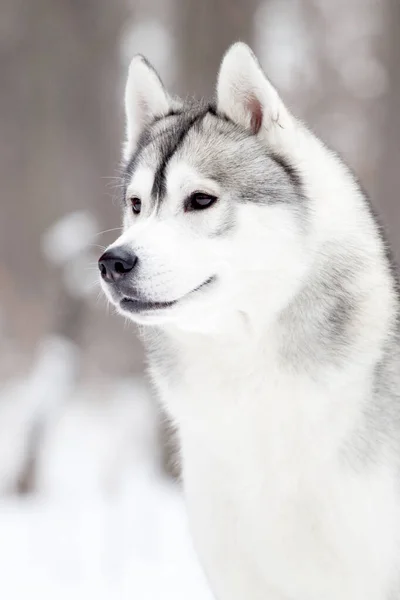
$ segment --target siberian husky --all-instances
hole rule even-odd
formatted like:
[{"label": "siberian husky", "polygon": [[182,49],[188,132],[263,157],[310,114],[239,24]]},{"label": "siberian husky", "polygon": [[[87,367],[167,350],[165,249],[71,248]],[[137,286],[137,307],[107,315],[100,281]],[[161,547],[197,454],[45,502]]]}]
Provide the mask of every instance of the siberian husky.
[{"label": "siberian husky", "polygon": [[227,51],[219,72],[215,104],[186,102],[170,97],[150,64],[140,55],[132,58],[125,93],[127,136],[124,153],[123,233],[98,261],[104,291],[120,313],[139,324],[148,352],[151,377],[179,433],[184,491],[195,546],[217,600],[394,600],[400,598],[400,350],[398,331],[399,298],[386,244],[369,204],[354,176],[338,157],[289,112],[247,45],[238,42]]}]

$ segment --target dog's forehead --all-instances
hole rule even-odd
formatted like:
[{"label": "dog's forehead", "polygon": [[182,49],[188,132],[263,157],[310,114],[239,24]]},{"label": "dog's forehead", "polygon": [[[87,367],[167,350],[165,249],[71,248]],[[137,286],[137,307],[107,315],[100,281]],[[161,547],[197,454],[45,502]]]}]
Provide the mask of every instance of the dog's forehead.
[{"label": "dog's forehead", "polygon": [[212,179],[221,179],[221,166],[222,154],[231,157],[233,148],[237,142],[249,137],[241,131],[239,133],[233,123],[218,115],[212,105],[197,105],[170,114],[156,121],[144,131],[139,141],[137,149],[127,167],[125,175],[125,186],[127,190],[139,179],[145,179],[147,188],[152,173],[153,181],[149,193],[155,203],[166,195],[168,173],[171,173],[179,162],[189,165],[204,177]]},{"label": "dog's forehead", "polygon": [[129,179],[139,166],[146,167],[155,171],[167,166],[167,164],[178,148],[183,144],[184,140],[191,128],[207,114],[207,109],[198,107],[195,109],[183,109],[179,111],[174,111],[162,118],[157,119],[149,126],[144,130],[139,140],[137,148],[126,168],[126,174]]}]

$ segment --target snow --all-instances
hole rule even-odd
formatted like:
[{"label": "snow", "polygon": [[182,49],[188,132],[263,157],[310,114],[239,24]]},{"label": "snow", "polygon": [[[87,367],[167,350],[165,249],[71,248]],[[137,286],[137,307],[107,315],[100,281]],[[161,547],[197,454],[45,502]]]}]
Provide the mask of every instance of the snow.
[{"label": "snow", "polygon": [[45,256],[50,262],[56,265],[61,265],[68,261],[75,258],[87,248],[96,236],[97,227],[97,223],[92,214],[86,211],[75,211],[77,212],[68,213],[53,224],[43,236],[42,241],[42,249]]},{"label": "snow", "polygon": [[60,269],[64,288],[71,297],[82,298],[90,298],[94,289],[98,289],[99,285],[97,261],[104,247],[97,243],[101,234],[107,232],[98,232],[98,225],[95,217],[89,211],[76,211],[71,213],[67,213],[51,225],[41,238],[42,251],[45,258],[50,264]]},{"label": "snow", "polygon": [[[59,337],[50,337],[43,340],[30,371],[24,379],[12,381],[1,390],[0,437],[0,597],[9,600],[41,599],[152,600],[213,600],[192,547],[180,488],[161,473],[156,422],[156,408],[141,377],[81,383],[76,376],[80,355],[73,343]],[[32,440],[36,440],[34,491],[26,496],[13,495],[16,484],[24,472],[32,449]]]},{"label": "snow", "polygon": [[0,597],[9,600],[20,600],[28,598],[63,599],[129,600],[212,600],[191,546],[181,498],[171,484],[149,477],[133,477],[121,494],[107,500],[99,496],[96,501],[71,503],[67,499],[56,501],[39,497],[0,501],[0,562],[2,566],[0,582]]},{"label": "snow", "polygon": [[0,389],[0,494],[6,492],[15,487],[28,461],[28,455],[31,450],[32,437],[38,424],[50,416],[58,404],[63,402],[68,397],[76,372],[78,353],[74,345],[66,339],[52,336],[43,340],[38,349],[37,355],[31,370],[22,381],[17,378],[9,382]]}]

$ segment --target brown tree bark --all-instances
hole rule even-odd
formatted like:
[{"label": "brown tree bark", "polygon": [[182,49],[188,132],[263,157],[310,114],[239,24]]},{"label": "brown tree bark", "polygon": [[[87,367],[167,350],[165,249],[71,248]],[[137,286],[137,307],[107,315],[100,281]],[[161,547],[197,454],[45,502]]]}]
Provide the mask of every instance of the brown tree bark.
[{"label": "brown tree bark", "polygon": [[[123,126],[120,51],[120,33],[131,10],[126,0],[84,0],[80,1],[44,0],[28,3],[11,0],[3,0],[0,37],[1,49],[2,92],[0,100],[0,122],[4,156],[0,162],[3,200],[0,205],[0,278],[5,284],[0,286],[0,305],[7,315],[7,331],[25,353],[33,351],[38,339],[45,333],[56,331],[70,337],[88,349],[89,362],[94,364],[106,359],[105,341],[127,350],[113,355],[127,356],[117,364],[106,363],[111,370],[129,372],[134,362],[136,369],[142,368],[141,353],[133,335],[125,333],[123,322],[109,317],[103,306],[89,305],[70,296],[61,283],[60,274],[46,262],[41,249],[41,236],[54,221],[75,210],[89,210],[97,217],[100,230],[120,225],[118,206],[112,203],[106,177],[114,175],[119,161]],[[112,234],[94,240],[99,244],[105,244],[112,239]],[[95,279],[95,272],[86,271],[84,276]],[[101,315],[101,329],[97,324]]]},{"label": "brown tree bark", "polygon": [[178,43],[178,62],[180,66],[180,78],[178,88],[178,92],[185,96],[211,97],[214,93],[216,79],[222,56],[233,42],[242,41],[252,45],[253,22],[254,14],[260,0],[178,0],[176,13],[177,17],[176,28]]},{"label": "brown tree bark", "polygon": [[386,9],[385,14],[386,32],[382,52],[382,59],[387,69],[387,77],[388,87],[386,96],[382,104],[382,154],[376,184],[376,204],[383,214],[383,219],[392,244],[394,249],[394,254],[398,264],[400,260],[400,189],[398,177],[398,172],[400,160],[400,69],[399,65],[400,49],[400,38],[399,34],[400,22],[400,3],[396,0],[388,0],[385,4]]}]

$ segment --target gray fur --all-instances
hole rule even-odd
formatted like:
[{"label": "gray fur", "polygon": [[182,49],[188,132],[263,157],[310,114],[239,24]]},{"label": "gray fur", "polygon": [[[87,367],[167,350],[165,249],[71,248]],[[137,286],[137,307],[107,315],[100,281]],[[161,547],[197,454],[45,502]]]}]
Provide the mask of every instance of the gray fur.
[{"label": "gray fur", "polygon": [[[145,165],[155,170],[152,200],[154,204],[161,203],[165,195],[165,172],[172,157],[184,156],[189,153],[194,165],[207,177],[215,180],[232,192],[232,200],[239,202],[252,202],[260,204],[290,203],[299,214],[306,211],[306,200],[301,188],[301,182],[294,169],[286,159],[270,151],[250,132],[218,113],[213,105],[201,103],[184,104],[163,118],[157,118],[142,132],[137,149],[125,168],[124,177],[125,182],[124,195],[129,181],[138,165]],[[251,178],[247,177],[251,169]]]},{"label": "gray fur", "polygon": [[362,469],[368,464],[379,464],[385,460],[384,455],[388,454],[396,459],[400,475],[400,374],[399,370],[400,360],[400,348],[398,334],[390,335],[387,345],[382,354],[382,358],[375,366],[373,373],[373,382],[371,394],[366,400],[363,412],[357,429],[346,442],[344,449],[344,456],[349,465],[356,469]]},{"label": "gray fur", "polygon": [[362,260],[348,252],[340,251],[328,246],[315,265],[313,273],[287,308],[281,313],[279,321],[282,329],[282,338],[281,355],[284,362],[291,369],[315,372],[318,365],[329,363],[339,365],[350,356],[354,339],[354,324],[357,318],[357,312],[362,304],[362,296],[355,290],[357,278],[362,274]]}]

